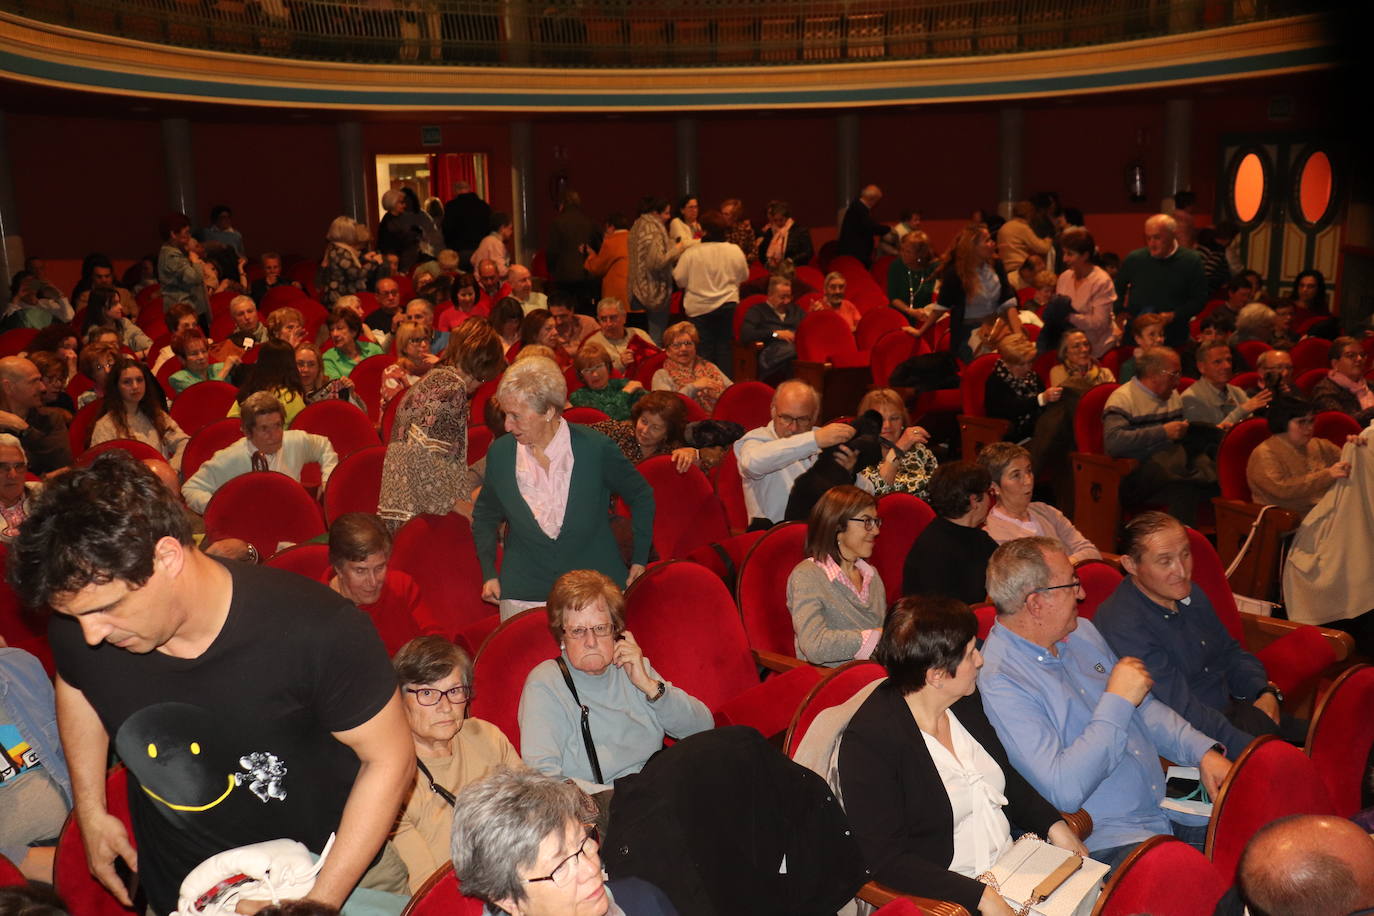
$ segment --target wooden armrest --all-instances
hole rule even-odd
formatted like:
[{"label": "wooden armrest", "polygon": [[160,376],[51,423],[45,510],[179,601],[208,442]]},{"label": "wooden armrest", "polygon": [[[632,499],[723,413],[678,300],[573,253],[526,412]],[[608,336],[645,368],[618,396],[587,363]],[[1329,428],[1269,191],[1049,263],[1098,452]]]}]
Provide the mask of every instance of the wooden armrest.
[{"label": "wooden armrest", "polygon": [[1011,424],[1003,419],[960,414],[956,417],[961,436],[961,458],[971,461],[984,446],[1004,440]]},{"label": "wooden armrest", "polygon": [[937,900],[910,894],[903,894],[878,882],[870,881],[861,888],[857,895],[858,899],[870,904],[877,908],[898,899],[905,898],[916,904],[929,916],[971,916],[965,907],[950,901]]},{"label": "wooden armrest", "polygon": [[[1305,625],[1284,619],[1268,617],[1241,611],[1240,615],[1245,637],[1244,644],[1251,653],[1258,652],[1278,639]],[[1325,627],[1316,627],[1322,637],[1327,640],[1338,662],[1345,662],[1355,653],[1355,643],[1353,638],[1349,633]]]},{"label": "wooden armrest", "polygon": [[1215,508],[1217,551],[1223,565],[1229,567],[1250,535],[1257,520],[1259,524],[1248,552],[1229,580],[1232,588],[1237,593],[1264,600],[1279,600],[1280,569],[1279,560],[1283,535],[1299,526],[1301,519],[1297,514],[1277,507],[1270,507],[1266,512],[1260,504],[1219,498],[1212,499]]},{"label": "wooden armrest", "polygon": [[796,658],[764,650],[754,649],[753,653],[756,664],[776,673],[782,673],[800,667],[804,667],[810,664]]},{"label": "wooden armrest", "polygon": [[1063,819],[1079,839],[1083,840],[1090,836],[1094,827],[1091,815],[1084,808],[1072,813],[1060,812]]},{"label": "wooden armrest", "polygon": [[1119,459],[1092,453],[1075,452],[1071,455],[1074,483],[1074,526],[1101,551],[1113,550],[1116,546],[1117,530],[1121,515],[1119,491],[1120,483],[1138,464],[1132,459]]}]

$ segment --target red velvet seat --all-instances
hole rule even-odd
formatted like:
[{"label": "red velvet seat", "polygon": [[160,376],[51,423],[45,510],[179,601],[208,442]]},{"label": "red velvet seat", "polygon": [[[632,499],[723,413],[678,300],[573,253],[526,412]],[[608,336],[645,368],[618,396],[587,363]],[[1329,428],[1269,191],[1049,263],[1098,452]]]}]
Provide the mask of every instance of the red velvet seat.
[{"label": "red velvet seat", "polygon": [[318,261],[303,260],[293,263],[288,270],[288,278],[297,283],[313,298],[316,293],[316,278],[319,267]]},{"label": "red velvet seat", "polygon": [[755,542],[763,536],[766,532],[758,531],[728,537],[721,541],[699,547],[686,554],[684,559],[701,565],[715,573],[733,593],[738,583],[738,571],[745,557]]},{"label": "red velvet seat", "polygon": [[730,447],[725,450],[721,461],[714,470],[712,476],[717,496],[725,510],[727,522],[731,534],[743,534],[748,527],[750,521],[747,507],[745,502],[742,479],[738,467],[738,461],[734,448]]},{"label": "red velvet seat", "polygon": [[843,318],[833,309],[807,312],[796,332],[797,359],[804,362],[827,363],[841,367],[867,364],[867,354],[861,354],[854,335]]},{"label": "red velvet seat", "polygon": [[329,399],[307,405],[295,418],[291,424],[292,429],[327,437],[341,460],[359,451],[380,444],[375,429],[365,414],[348,401]]},{"label": "red velvet seat", "polygon": [[1330,370],[1330,360],[1328,356],[1332,342],[1323,338],[1310,337],[1301,340],[1288,351],[1292,360],[1295,374],[1300,375],[1310,370]]},{"label": "red velvet seat", "polygon": [[204,462],[216,452],[243,438],[241,419],[235,417],[217,420],[192,435],[183,453],[182,464],[182,480],[189,480]]},{"label": "red velvet seat", "polygon": [[870,274],[875,282],[882,288],[886,289],[888,276],[891,266],[895,260],[895,256],[891,255],[883,255],[875,259],[870,269]]},{"label": "red velvet seat", "polygon": [[210,326],[210,340],[220,341],[225,339],[235,331],[235,322],[225,305],[224,311],[215,313]]},{"label": "red velvet seat", "polygon": [[853,282],[853,276],[868,276],[868,268],[857,258],[851,255],[837,255],[824,268],[830,272],[838,272],[845,276],[847,282]]},{"label": "red velvet seat", "polygon": [[[172,375],[181,370],[184,366],[180,358],[174,355],[166,360],[156,373],[156,378],[167,394],[170,400],[175,400],[179,393],[171,385],[170,379]],[[150,353],[155,353],[157,350],[156,345]]]},{"label": "red velvet seat", "polygon": [[818,291],[823,289],[825,272],[824,265],[820,268],[811,264],[799,265],[795,268],[795,275],[796,279]]},{"label": "red velvet seat", "polygon": [[1339,447],[1343,447],[1348,436],[1361,434],[1362,428],[1354,418],[1341,411],[1321,411],[1315,417],[1313,432],[1314,436],[1326,439]]},{"label": "red velvet seat", "polygon": [[[120,904],[90,873],[87,866],[85,848],[74,814],[69,815],[59,836],[54,858],[54,887],[67,906],[69,912],[83,916],[126,916],[136,911]],[[130,823],[130,816],[127,795],[128,773],[121,765],[110,771],[106,780],[106,805],[109,813],[119,819],[129,831],[129,842],[136,847]]]},{"label": "red velvet seat", "polygon": [[283,543],[298,544],[325,534],[324,518],[319,505],[297,481],[286,475],[275,471],[259,471],[240,475],[223,484],[211,498],[204,515],[207,542],[229,538],[240,538],[253,544],[261,556],[273,556]]},{"label": "red velvet seat", "polygon": [[140,461],[150,459],[166,460],[159,450],[141,441],[130,439],[112,439],[101,443],[87,449],[75,458],[74,463],[76,467],[87,467],[102,453],[113,450],[124,450]]},{"label": "red velvet seat", "polygon": [[[0,636],[8,646],[27,651],[32,654],[41,662],[50,677],[54,674],[55,669],[51,651],[48,644],[46,622],[41,615],[34,615],[22,604],[17,594],[5,579],[0,579]],[[0,567],[4,566],[7,559],[8,549],[4,544],[0,544]]]},{"label": "red velvet seat", "polygon": [[1120,481],[1136,467],[1134,460],[1112,458],[1106,454],[1104,443],[1103,414],[1106,402],[1119,385],[1111,383],[1094,386],[1082,396],[1075,411],[1074,424],[1076,451],[1072,455],[1075,495],[1073,524],[1101,550],[1113,552],[1122,509],[1119,497]]},{"label": "red velvet seat", "polygon": [[[160,284],[155,283],[151,283],[138,291],[134,298],[139,307],[141,317],[152,302],[161,300]],[[156,311],[160,312],[163,310],[159,307]]]},{"label": "red velvet seat", "polygon": [[295,307],[299,309],[298,302],[303,301],[311,301],[306,293],[294,285],[289,283],[273,287],[266,292],[259,306],[260,313],[264,316],[281,307]]},{"label": "red velvet seat", "polygon": [[773,387],[762,382],[752,381],[738,381],[726,389],[719,398],[712,414],[714,419],[738,423],[747,431],[760,427],[770,422],[772,401],[775,391]]},{"label": "red velvet seat", "polygon": [[315,581],[322,581],[331,568],[328,553],[328,545],[324,543],[304,543],[295,545],[279,552],[266,560],[265,565],[299,574]]},{"label": "red velvet seat", "polygon": [[462,894],[450,860],[434,872],[416,892],[401,912],[400,916],[482,916],[485,904],[479,899]]},{"label": "red velvet seat", "polygon": [[883,311],[888,309],[889,301],[884,287],[879,286],[867,273],[856,277],[851,281],[847,281],[846,298],[855,304],[861,315],[866,315],[876,311]]},{"label": "red velvet seat", "polygon": [[634,371],[634,378],[639,381],[647,389],[652,390],[654,374],[662,367],[666,357],[666,353],[660,351],[647,356],[636,364]]},{"label": "red velvet seat", "polygon": [[1268,423],[1263,417],[1245,420],[1228,430],[1222,438],[1217,455],[1217,470],[1222,498],[1247,502],[1253,501],[1246,473],[1249,458],[1254,449],[1269,437]]},{"label": "red velvet seat", "polygon": [[1329,370],[1322,368],[1305,370],[1296,376],[1295,385],[1303,398],[1310,398],[1314,387],[1323,379],[1329,375]]},{"label": "red velvet seat", "polygon": [[980,641],[986,640],[996,620],[997,613],[995,606],[988,603],[980,603],[971,608],[978,622],[977,637]]},{"label": "red velvet seat", "polygon": [[41,329],[20,327],[7,330],[0,334],[0,358],[17,355],[26,351],[33,340]]},{"label": "red velvet seat", "polygon": [[1366,762],[1374,742],[1374,667],[1362,664],[1348,669],[1335,680],[1317,703],[1311,722],[1305,749],[1320,776],[1338,813],[1348,818],[1361,809],[1362,791],[1366,777]]},{"label": "red velvet seat", "polygon": [[380,445],[374,445],[355,452],[340,461],[326,485],[324,505],[326,519],[330,524],[341,515],[351,512],[376,514],[377,510],[386,448]]},{"label": "red velvet seat", "polygon": [[904,564],[911,547],[935,515],[929,505],[919,497],[906,493],[890,493],[877,500],[877,514],[883,523],[869,561],[877,570],[885,587],[888,603],[892,604],[901,597]]},{"label": "red velvet seat", "polygon": [[874,916],[923,916],[928,913],[911,899],[902,897],[896,899],[884,905],[874,912]]},{"label": "red velvet seat", "polygon": [[[472,714],[497,725],[518,750],[520,746],[518,715],[519,702],[525,681],[532,669],[541,662],[559,656],[558,646],[548,629],[546,608],[540,607],[522,612],[503,622],[488,635],[475,655],[473,670],[473,697],[471,703]],[[650,656],[658,668],[658,660]]]},{"label": "red velvet seat", "polygon": [[26,885],[28,880],[18,866],[5,856],[0,855],[0,887]]},{"label": "red velvet seat", "polygon": [[1222,875],[1234,875],[1242,850],[1257,830],[1276,819],[1290,815],[1305,814],[1335,815],[1337,810],[1315,765],[1303,752],[1273,735],[1264,735],[1255,739],[1236,760],[1217,794],[1208,828],[1205,852]]},{"label": "red velvet seat", "polygon": [[882,335],[874,344],[870,354],[873,383],[874,387],[889,387],[891,375],[895,368],[907,359],[921,352],[921,340],[900,330],[892,330]]},{"label": "red velvet seat", "polygon": [[704,567],[680,560],[654,566],[635,582],[626,595],[625,623],[661,675],[704,703],[713,712],[717,726],[750,725],[767,737],[785,731],[795,708],[820,677],[820,671],[793,661],[791,669],[762,682],[735,604],[722,581]]},{"label": "red velvet seat", "polygon": [[[480,637],[496,627],[497,607],[481,600],[482,574],[468,519],[456,513],[442,515],[418,515],[406,522],[396,534],[390,562],[393,567],[408,573],[417,583],[433,611],[445,624],[445,635],[452,639],[477,623],[487,624]],[[466,641],[474,653],[480,646],[481,638],[471,637]]]},{"label": "red velvet seat", "polygon": [[65,389],[67,394],[75,401],[82,394],[93,389],[93,381],[84,375],[77,373],[69,380]]},{"label": "red velvet seat", "polygon": [[84,452],[89,446],[89,442],[94,425],[103,407],[103,399],[98,396],[95,400],[78,409],[68,427],[69,444],[73,455],[78,455]]},{"label": "red velvet seat", "polygon": [[741,567],[736,593],[738,607],[750,645],[757,652],[790,657],[795,656],[795,636],[786,597],[786,583],[794,567],[805,558],[806,524],[801,521],[776,525],[754,544]]},{"label": "red velvet seat", "polygon": [[709,419],[709,416],[700,404],[693,399],[679,392],[678,396],[682,401],[687,414],[687,422],[689,423]]},{"label": "red velvet seat", "polygon": [[1169,836],[1157,835],[1139,845],[1116,869],[1106,883],[1092,912],[1092,916],[1129,916],[1146,912],[1159,916],[1210,916],[1230,885],[1229,877],[1192,846]]},{"label": "red velvet seat", "polygon": [[1231,380],[1230,384],[1247,391],[1258,386],[1260,381],[1258,372],[1252,371],[1247,371],[1235,375]]},{"label": "red velvet seat", "polygon": [[871,350],[882,336],[891,331],[910,326],[905,316],[894,308],[886,307],[873,309],[864,314],[855,331],[856,343],[860,350]]},{"label": "red velvet seat", "polygon": [[1038,354],[1032,366],[1046,388],[1050,388],[1050,375],[1053,367],[1059,364],[1058,353],[1054,350],[1049,350]]},{"label": "red velvet seat", "polygon": [[1271,350],[1271,346],[1255,339],[1238,343],[1236,347],[1249,366],[1258,366],[1258,357],[1265,352]]},{"label": "red velvet seat", "polygon": [[471,465],[483,458],[494,439],[493,433],[484,425],[469,425],[467,432],[467,462]]},{"label": "red velvet seat", "polygon": [[640,473],[653,489],[655,501],[653,532],[653,546],[660,560],[679,559],[701,546],[726,540],[729,536],[724,510],[705,474],[697,467],[689,467],[685,473],[678,473],[672,455],[658,455],[643,462],[637,467]]},{"label": "red velvet seat", "polygon": [[1075,573],[1082,584],[1086,596],[1078,604],[1078,617],[1092,621],[1098,606],[1111,595],[1124,578],[1121,572],[1113,565],[1103,560],[1090,559],[1081,562],[1075,566]]},{"label": "red velvet seat", "polygon": [[987,417],[985,405],[986,385],[1000,358],[995,354],[986,354],[976,358],[960,372],[960,383],[961,413],[958,418],[961,435],[961,457],[972,461],[983,446],[1003,440],[1011,426],[1007,420]]},{"label": "red velvet seat", "polygon": [[564,411],[563,416],[568,422],[589,425],[596,423],[605,422],[611,419],[608,415],[601,411],[590,407],[571,407]]},{"label": "red velvet seat", "polygon": [[170,406],[170,415],[187,434],[193,436],[201,429],[215,421],[226,417],[237,396],[237,387],[227,382],[211,380],[194,384],[179,394]]},{"label": "red velvet seat", "polygon": [[381,410],[381,388],[383,372],[396,361],[395,354],[381,353],[365,358],[350,371],[349,378],[354,384],[355,392],[367,407],[367,416],[374,425],[379,421]]},{"label": "red velvet seat", "polygon": [[783,750],[790,758],[794,756],[807,731],[818,715],[825,710],[843,704],[849,700],[862,688],[874,681],[886,677],[886,671],[880,664],[867,660],[854,660],[834,668],[816,683],[795,710],[785,737]]},{"label": "red velvet seat", "polygon": [[392,399],[383,410],[380,422],[380,432],[382,444],[386,444],[392,441],[392,437],[396,415],[405,395],[403,394]]}]

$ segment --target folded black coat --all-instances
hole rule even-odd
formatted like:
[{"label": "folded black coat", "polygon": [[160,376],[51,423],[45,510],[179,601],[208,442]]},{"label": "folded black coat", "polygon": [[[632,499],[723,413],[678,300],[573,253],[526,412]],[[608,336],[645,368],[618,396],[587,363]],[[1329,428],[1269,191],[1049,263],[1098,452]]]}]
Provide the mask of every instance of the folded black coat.
[{"label": "folded black coat", "polygon": [[869,879],[862,855],[842,808],[822,778],[785,757],[752,728],[734,725],[693,735],[653,757],[640,773],[617,780],[603,859],[612,878],[637,876],[661,888],[681,913],[702,916],[748,913],[752,916],[818,916],[835,913]]}]

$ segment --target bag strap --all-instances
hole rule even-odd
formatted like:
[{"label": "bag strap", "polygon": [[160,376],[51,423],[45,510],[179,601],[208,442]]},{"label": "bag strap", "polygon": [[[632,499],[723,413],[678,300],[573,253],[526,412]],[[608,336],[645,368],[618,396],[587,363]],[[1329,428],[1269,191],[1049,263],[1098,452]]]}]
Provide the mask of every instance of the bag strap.
[{"label": "bag strap", "polygon": [[604,780],[592,738],[589,723],[589,708],[581,701],[572,679],[565,660],[560,655],[555,660],[576,704],[580,707],[581,712],[580,719],[581,732],[593,774],[598,784],[604,784]]},{"label": "bag strap", "polygon": [[456,799],[453,793],[437,783],[434,779],[430,771],[421,759],[417,755],[416,762],[418,768],[428,781],[430,790],[453,808],[456,804]]}]

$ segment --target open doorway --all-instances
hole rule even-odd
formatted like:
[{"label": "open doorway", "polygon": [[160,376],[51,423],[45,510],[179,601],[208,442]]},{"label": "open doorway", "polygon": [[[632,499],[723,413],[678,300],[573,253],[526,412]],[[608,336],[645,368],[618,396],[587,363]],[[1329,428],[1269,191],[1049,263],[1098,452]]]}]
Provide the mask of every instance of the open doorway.
[{"label": "open doorway", "polygon": [[382,214],[381,197],[388,190],[410,187],[424,205],[432,196],[442,203],[452,198],[454,185],[460,181],[465,181],[473,192],[489,202],[488,156],[484,153],[437,153],[433,154],[389,154],[375,156],[376,186],[376,214]]}]

